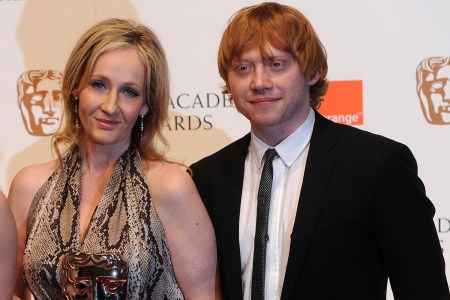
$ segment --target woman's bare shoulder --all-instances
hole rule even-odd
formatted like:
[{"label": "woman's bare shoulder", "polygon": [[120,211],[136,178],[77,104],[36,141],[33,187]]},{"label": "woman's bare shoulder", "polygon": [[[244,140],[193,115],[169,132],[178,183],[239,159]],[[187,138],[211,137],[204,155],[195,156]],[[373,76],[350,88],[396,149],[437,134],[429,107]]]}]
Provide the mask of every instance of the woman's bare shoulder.
[{"label": "woman's bare shoulder", "polygon": [[33,189],[42,186],[45,182],[55,170],[57,165],[57,161],[53,160],[44,163],[29,165],[21,169],[14,177],[11,184],[10,192],[17,188],[24,189]]},{"label": "woman's bare shoulder", "polygon": [[33,199],[39,189],[51,175],[54,171],[57,165],[57,160],[51,161],[45,163],[30,165],[23,168],[15,175],[12,181],[7,198],[9,203],[12,208],[14,215],[27,213]]},{"label": "woman's bare shoulder", "polygon": [[[166,162],[150,163],[147,173],[147,179],[153,202],[164,229],[177,280],[186,298],[195,299],[213,299],[217,261],[216,256],[215,236],[212,224],[191,177],[184,167]],[[204,297],[198,295],[209,295]]]},{"label": "woman's bare shoulder", "polygon": [[187,195],[185,193],[196,193],[196,189],[191,177],[186,170],[186,168],[180,165],[163,161],[158,162],[149,162],[146,174],[146,178],[153,196],[164,199],[171,199],[175,200]]}]

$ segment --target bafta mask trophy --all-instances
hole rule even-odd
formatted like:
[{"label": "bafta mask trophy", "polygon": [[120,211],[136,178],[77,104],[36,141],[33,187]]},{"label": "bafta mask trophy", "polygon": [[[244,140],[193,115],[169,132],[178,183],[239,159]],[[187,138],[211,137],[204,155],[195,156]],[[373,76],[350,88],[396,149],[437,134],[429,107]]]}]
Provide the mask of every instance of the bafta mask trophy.
[{"label": "bafta mask trophy", "polygon": [[99,254],[77,252],[66,254],[63,260],[63,289],[67,299],[100,300],[106,299],[117,300],[126,298],[128,269],[127,264],[119,254],[113,253],[97,253]]}]

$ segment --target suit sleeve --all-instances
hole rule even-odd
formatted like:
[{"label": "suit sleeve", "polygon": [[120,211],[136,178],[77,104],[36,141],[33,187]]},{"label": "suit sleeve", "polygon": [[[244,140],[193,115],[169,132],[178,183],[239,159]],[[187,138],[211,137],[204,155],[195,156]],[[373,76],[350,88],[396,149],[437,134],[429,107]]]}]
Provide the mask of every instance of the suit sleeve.
[{"label": "suit sleeve", "polygon": [[396,143],[391,143],[383,156],[378,172],[373,213],[374,233],[380,253],[386,266],[392,289],[395,299],[422,299],[435,300],[450,299],[449,290],[445,272],[445,263],[433,219],[435,210],[433,205],[426,195],[424,185],[418,176],[417,163],[412,153],[406,146]]}]

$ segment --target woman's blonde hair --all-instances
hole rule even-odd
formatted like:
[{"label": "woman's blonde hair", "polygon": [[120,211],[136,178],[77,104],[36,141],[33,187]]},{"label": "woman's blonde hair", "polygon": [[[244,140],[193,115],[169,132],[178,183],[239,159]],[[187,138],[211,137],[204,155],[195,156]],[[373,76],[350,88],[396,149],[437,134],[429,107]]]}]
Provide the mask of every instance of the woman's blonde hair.
[{"label": "woman's blonde hair", "polygon": [[132,129],[130,147],[135,147],[143,158],[153,160],[164,160],[164,151],[158,150],[159,141],[167,150],[168,144],[162,134],[162,128],[167,119],[170,94],[169,73],[165,54],[162,46],[154,32],[144,25],[131,20],[112,18],[98,23],[86,31],[77,42],[68,60],[63,74],[62,91],[64,105],[65,123],[61,131],[54,135],[52,145],[59,158],[63,157],[60,150],[63,145],[65,148],[64,152],[79,145],[83,129],[76,126],[78,117],[76,112],[78,103],[76,97],[88,83],[95,63],[102,53],[119,49],[130,48],[136,49],[145,69],[144,80],[144,100],[150,109],[143,119],[143,130],[141,139],[140,117]]}]

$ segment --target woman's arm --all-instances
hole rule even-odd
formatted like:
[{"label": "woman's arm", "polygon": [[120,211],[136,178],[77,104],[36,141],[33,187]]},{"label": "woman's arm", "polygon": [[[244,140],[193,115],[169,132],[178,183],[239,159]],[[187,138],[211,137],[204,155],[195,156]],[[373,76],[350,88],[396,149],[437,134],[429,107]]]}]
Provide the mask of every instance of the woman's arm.
[{"label": "woman's arm", "polygon": [[218,281],[216,244],[214,230],[206,210],[191,178],[188,173],[176,166],[168,164],[160,164],[154,168],[151,168],[147,177],[153,202],[164,229],[177,281],[186,299],[214,299],[220,298],[220,285]]},{"label": "woman's arm", "polygon": [[0,267],[0,299],[11,299],[13,292],[15,278],[15,274],[17,251],[17,232],[14,219],[9,206],[6,201],[4,194],[0,192]]},{"label": "woman's arm", "polygon": [[31,204],[38,190],[44,183],[50,175],[54,166],[54,162],[44,164],[31,166],[26,167],[17,173],[12,181],[7,200],[11,209],[15,221],[15,225],[17,229],[17,243],[15,275],[14,299],[28,299],[27,292],[25,286],[23,275],[23,255],[26,243],[26,231],[28,215]]}]

